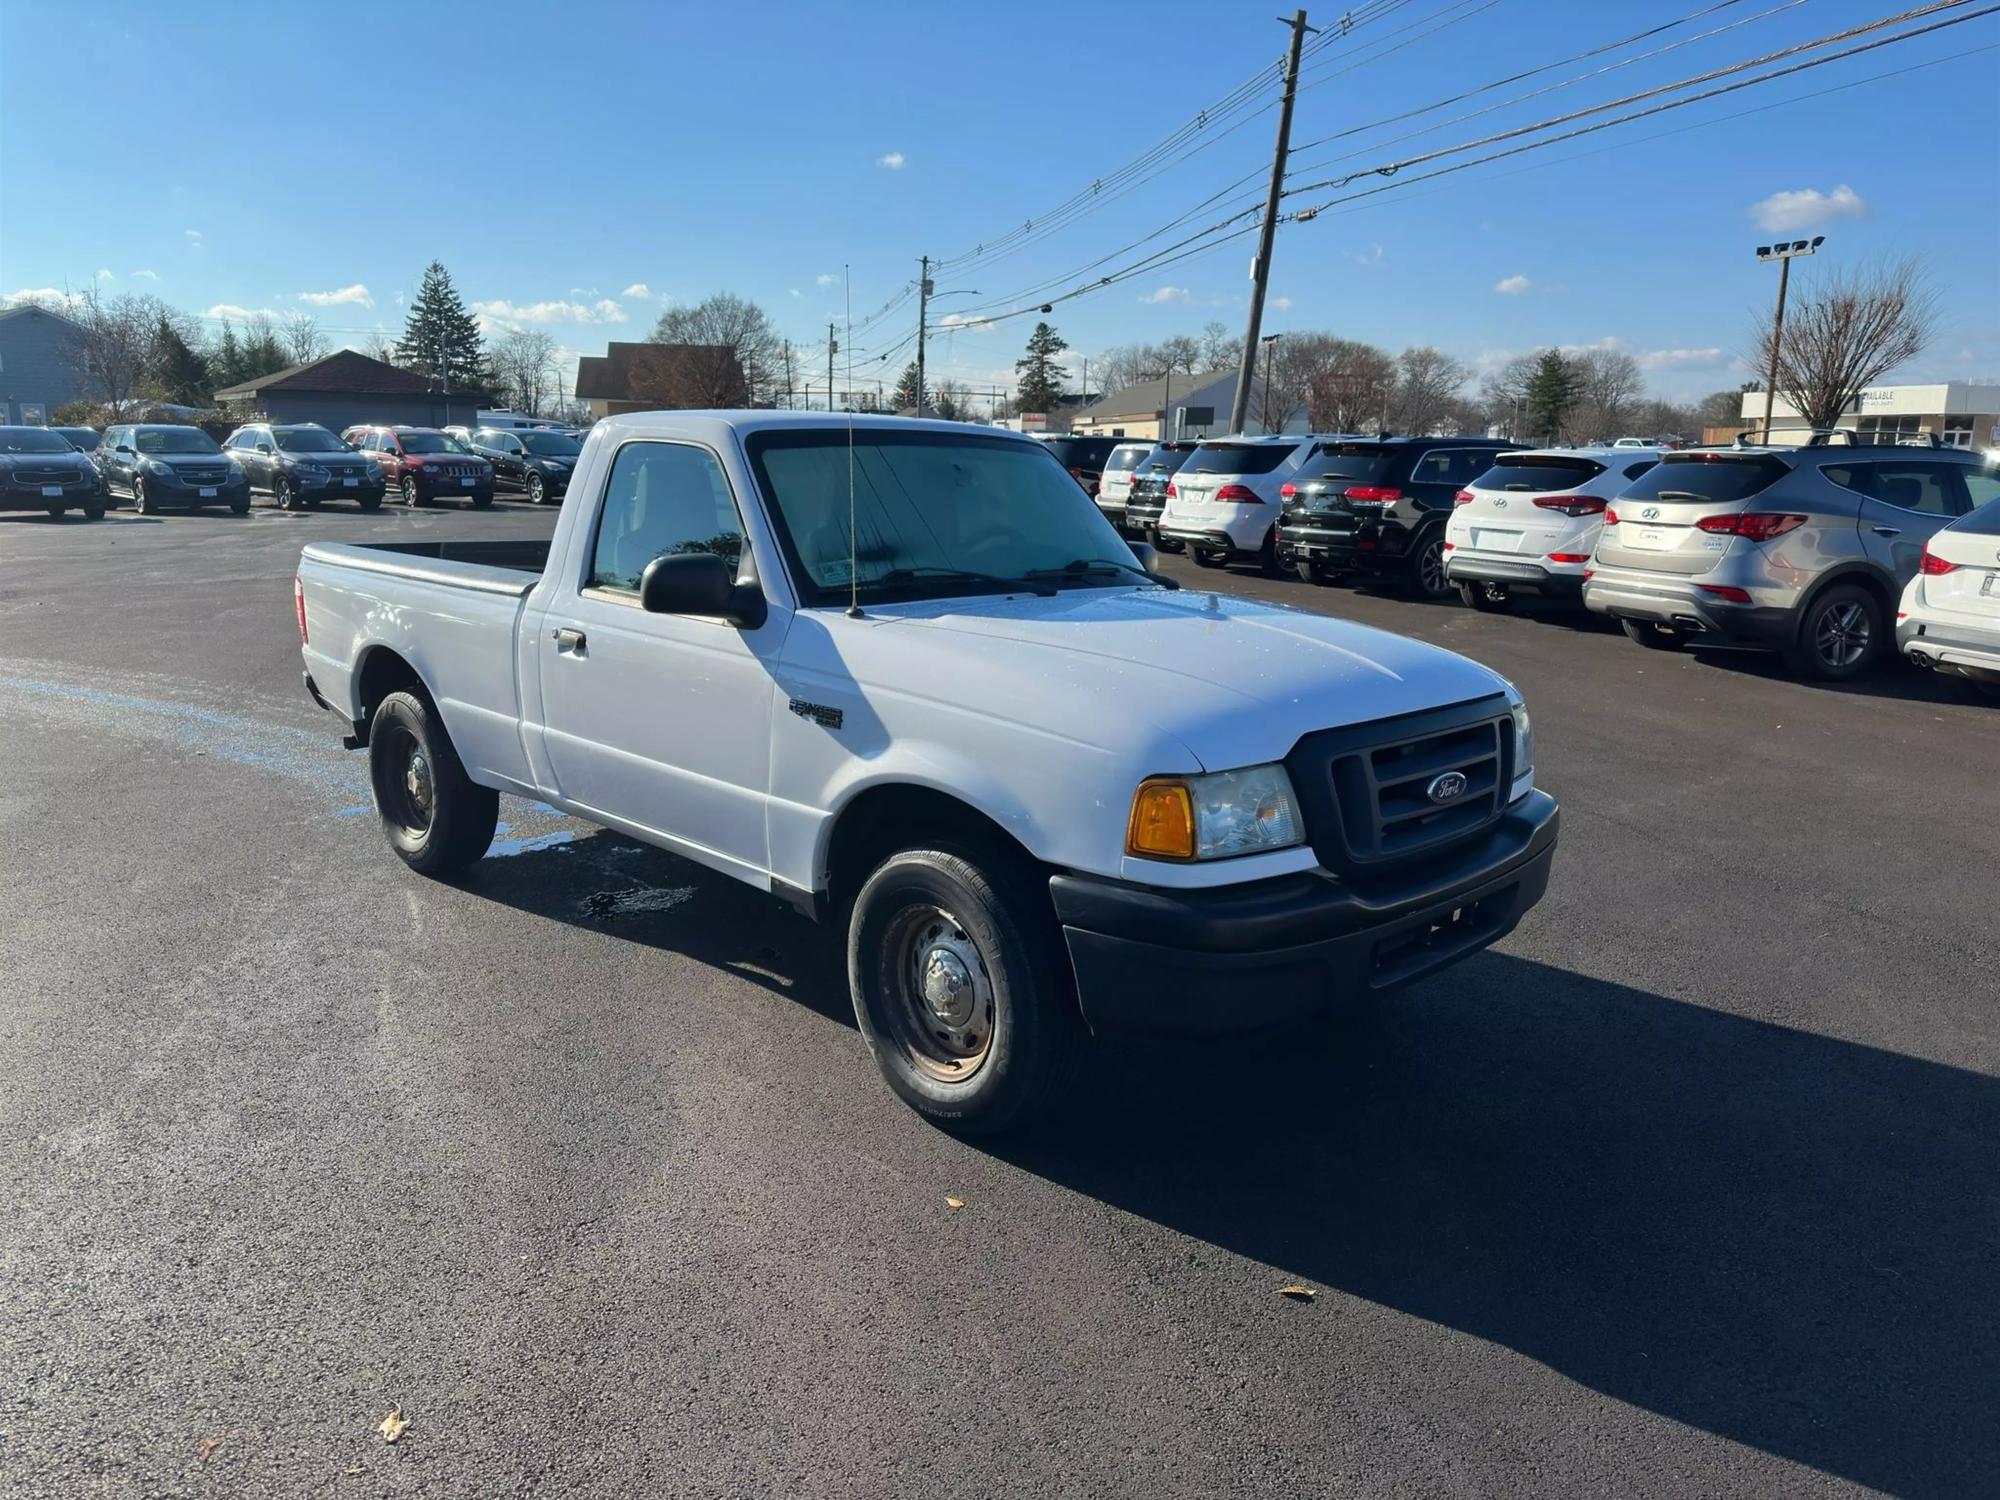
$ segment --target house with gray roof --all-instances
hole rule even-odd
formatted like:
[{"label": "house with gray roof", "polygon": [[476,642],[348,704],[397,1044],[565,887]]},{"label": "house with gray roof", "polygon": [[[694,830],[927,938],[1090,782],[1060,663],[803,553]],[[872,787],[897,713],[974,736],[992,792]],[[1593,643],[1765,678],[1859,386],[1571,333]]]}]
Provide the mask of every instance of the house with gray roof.
[{"label": "house with gray roof", "polygon": [[60,312],[33,304],[20,304],[0,309],[0,424],[48,425],[57,407],[90,395],[80,355],[84,328]]}]

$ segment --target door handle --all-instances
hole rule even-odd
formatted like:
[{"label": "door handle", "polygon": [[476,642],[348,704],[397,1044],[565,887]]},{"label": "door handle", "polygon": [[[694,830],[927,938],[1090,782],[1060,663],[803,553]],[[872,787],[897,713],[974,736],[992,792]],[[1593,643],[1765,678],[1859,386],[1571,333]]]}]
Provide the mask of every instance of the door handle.
[{"label": "door handle", "polygon": [[1892,538],[1901,535],[1901,529],[1879,525],[1872,528],[1873,532],[1878,536],[1886,538]]},{"label": "door handle", "polygon": [[553,637],[558,652],[580,656],[585,654],[586,637],[583,631],[567,627],[563,627],[553,630]]}]

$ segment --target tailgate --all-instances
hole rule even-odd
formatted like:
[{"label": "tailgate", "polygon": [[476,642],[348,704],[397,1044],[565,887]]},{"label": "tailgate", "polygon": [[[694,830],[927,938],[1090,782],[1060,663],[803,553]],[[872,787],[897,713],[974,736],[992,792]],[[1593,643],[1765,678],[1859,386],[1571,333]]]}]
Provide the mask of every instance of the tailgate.
[{"label": "tailgate", "polygon": [[1949,565],[1949,572],[1924,572],[1922,576],[1923,598],[1928,607],[1956,612],[2000,623],[2000,535],[1952,527],[1933,535],[1926,550],[1935,561],[1931,566]]}]

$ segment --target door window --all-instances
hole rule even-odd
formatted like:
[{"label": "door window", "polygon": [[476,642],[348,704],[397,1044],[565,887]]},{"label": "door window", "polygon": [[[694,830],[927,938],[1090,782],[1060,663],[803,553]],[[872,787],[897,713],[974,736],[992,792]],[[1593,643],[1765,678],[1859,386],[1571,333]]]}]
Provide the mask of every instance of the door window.
[{"label": "door window", "polygon": [[1963,509],[1954,479],[1954,466],[1933,462],[1911,461],[1892,461],[1873,464],[1870,489],[1877,500],[1900,509],[1926,515],[1952,517],[1962,513]]},{"label": "door window", "polygon": [[2000,499],[2000,472],[1990,468],[1961,470],[1961,477],[1969,494],[1971,508],[1975,509]]},{"label": "door window", "polygon": [[1487,450],[1459,448],[1432,450],[1424,454],[1412,471],[1411,479],[1414,483],[1448,485],[1455,489],[1470,483],[1490,466],[1493,454]]},{"label": "door window", "polygon": [[704,448],[660,442],[632,442],[620,449],[610,476],[594,545],[588,587],[636,592],[645,567],[658,556],[712,553],[735,565],[741,557],[743,531],[728,482],[716,457]]}]

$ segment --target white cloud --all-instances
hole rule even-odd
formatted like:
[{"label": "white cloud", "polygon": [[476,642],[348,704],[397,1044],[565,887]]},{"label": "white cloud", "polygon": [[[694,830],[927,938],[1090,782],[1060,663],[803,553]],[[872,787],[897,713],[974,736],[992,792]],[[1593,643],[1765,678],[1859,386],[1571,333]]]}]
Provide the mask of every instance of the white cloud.
[{"label": "white cloud", "polygon": [[841,280],[839,275],[835,273],[822,273],[816,277],[816,284],[821,287],[830,287],[839,285]]},{"label": "white cloud", "polygon": [[595,287],[571,287],[568,295],[580,297],[593,298],[599,296],[599,289]]},{"label": "white cloud", "polygon": [[331,291],[297,293],[297,301],[320,307],[348,304],[374,308],[374,299],[364,284],[357,283]]},{"label": "white cloud", "polygon": [[95,274],[95,279],[101,282],[108,282],[116,279],[114,273],[108,269],[98,269]]},{"label": "white cloud", "polygon": [[139,269],[129,273],[130,279],[137,280],[144,280],[157,282],[159,278],[156,272],[150,269]]},{"label": "white cloud", "polygon": [[398,290],[393,296],[393,302],[397,305],[402,305],[405,300],[404,293]]},{"label": "white cloud", "polygon": [[1842,184],[1826,195],[1815,189],[1792,190],[1775,193],[1751,206],[1749,213],[1762,229],[1776,233],[1800,231],[1839,219],[1854,219],[1868,216],[1871,208],[1850,186]]},{"label": "white cloud", "polygon": [[256,317],[275,318],[283,316],[272,308],[249,308],[241,305],[229,303],[212,304],[205,312],[206,317],[212,319],[226,319],[241,321]]},{"label": "white cloud", "polygon": [[792,298],[797,299],[802,298],[803,295],[799,288],[789,288],[788,295]]},{"label": "white cloud", "polygon": [[202,231],[191,229],[185,229],[183,232],[186,239],[193,243],[198,244],[202,241],[204,237]]},{"label": "white cloud", "polygon": [[1141,295],[1138,299],[1143,304],[1187,303],[1190,299],[1189,291],[1185,288],[1166,285],[1156,288],[1153,292]]},{"label": "white cloud", "polygon": [[471,302],[471,309],[487,327],[521,323],[568,323],[589,324],[626,322],[628,317],[625,309],[616,301],[603,299],[591,304],[552,299],[529,304],[516,304],[504,299]]},{"label": "white cloud", "polygon": [[877,165],[892,170],[899,170],[903,168],[906,162],[904,154],[899,151],[891,151],[877,158]]},{"label": "white cloud", "polygon": [[60,289],[44,287],[40,288],[24,288],[0,298],[0,304],[11,306],[23,303],[33,303],[58,309],[74,307],[81,304],[84,299],[81,294],[70,293]]},{"label": "white cloud", "polygon": [[1507,295],[1520,295],[1530,290],[1533,284],[1527,275],[1516,274],[1503,278],[1494,285],[1493,290],[1497,293]]},{"label": "white cloud", "polygon": [[969,316],[954,313],[944,316],[937,325],[941,332],[964,331],[969,333],[990,334],[997,332],[998,325],[990,320],[975,319]]},{"label": "white cloud", "polygon": [[1270,300],[1269,305],[1276,310],[1287,311],[1293,307],[1293,301],[1288,297],[1281,296]]},{"label": "white cloud", "polygon": [[1718,347],[1654,350],[1637,355],[1637,362],[1643,369],[1708,368],[1720,367],[1729,361],[1724,349]]},{"label": "white cloud", "polygon": [[653,295],[648,285],[642,282],[636,282],[627,286],[620,295],[638,300],[650,300]]},{"label": "white cloud", "polygon": [[1384,247],[1379,243],[1372,243],[1368,252],[1349,252],[1346,258],[1359,265],[1367,267],[1380,267],[1384,262]]}]

